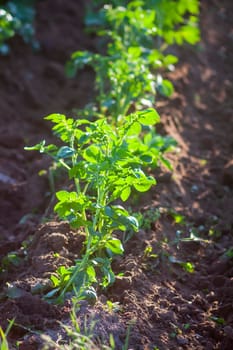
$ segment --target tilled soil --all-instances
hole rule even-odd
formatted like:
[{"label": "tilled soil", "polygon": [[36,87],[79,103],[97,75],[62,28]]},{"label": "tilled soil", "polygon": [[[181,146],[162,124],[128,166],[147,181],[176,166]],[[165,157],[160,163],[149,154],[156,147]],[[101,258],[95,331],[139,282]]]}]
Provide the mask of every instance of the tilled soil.
[{"label": "tilled soil", "polygon": [[[208,0],[201,2],[201,41],[195,48],[185,47],[176,49],[181,61],[174,72],[170,73],[176,91],[170,100],[158,99],[157,106],[162,122],[157,131],[174,137],[178,143],[178,151],[168,156],[175,168],[171,174],[165,169],[154,172],[159,184],[148,193],[139,198],[136,207],[145,213],[152,209],[144,228],[126,243],[124,256],[113,263],[115,272],[123,272],[124,276],[106,291],[100,292],[98,300],[93,306],[83,302],[76,316],[82,326],[85,318],[97,320],[94,332],[97,338],[108,339],[109,333],[113,334],[117,350],[122,348],[130,324],[129,349],[138,349],[231,349],[233,338],[233,263],[232,256],[233,242],[233,162],[232,83],[233,35],[231,24],[233,6],[231,1]],[[49,305],[40,297],[51,288],[49,276],[60,265],[71,265],[82,249],[83,236],[71,229],[67,223],[54,221],[42,223],[53,212],[47,171],[49,160],[34,153],[24,151],[24,145],[31,145],[43,139],[53,139],[48,123],[43,121],[43,116],[53,112],[72,114],[73,108],[79,108],[92,99],[94,77],[92,71],[84,70],[72,81],[64,75],[64,65],[72,52],[79,49],[97,50],[95,37],[87,34],[83,25],[84,7],[81,1],[71,0],[65,4],[60,0],[38,2],[36,24],[37,38],[42,48],[35,53],[18,38],[11,40],[11,52],[9,56],[0,58],[0,101],[1,105],[0,138],[0,258],[5,268],[0,277],[0,325],[5,329],[9,319],[16,318],[9,338],[12,349],[28,350],[40,349],[42,344],[39,333],[48,334],[55,339],[59,336],[66,337],[58,322],[68,323],[71,304],[67,301],[64,306]],[[196,267],[192,273],[182,268],[181,262],[190,262]],[[174,211],[185,216],[185,225],[174,221]],[[188,237],[190,231],[202,239],[181,241],[182,235]],[[117,310],[106,308],[106,300],[112,300]],[[18,259],[10,263],[6,256],[12,256],[16,251]],[[149,245],[156,257],[145,253]]]}]

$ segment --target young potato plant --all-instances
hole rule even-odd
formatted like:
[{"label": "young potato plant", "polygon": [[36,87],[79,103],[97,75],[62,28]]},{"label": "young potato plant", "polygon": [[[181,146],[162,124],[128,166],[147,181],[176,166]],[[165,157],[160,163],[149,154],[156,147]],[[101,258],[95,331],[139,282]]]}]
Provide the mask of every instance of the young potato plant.
[{"label": "young potato plant", "polygon": [[[153,104],[156,91],[155,86],[155,80],[153,75],[150,70],[149,62],[144,62],[147,57],[143,57],[141,47],[130,47],[128,51],[116,53],[105,56],[84,51],[83,53],[79,51],[73,54],[70,62],[68,62],[66,69],[68,76],[72,77],[76,75],[77,70],[88,64],[93,68],[96,74],[96,87],[99,94],[97,98],[98,105],[98,109],[101,115],[106,113],[112,120],[112,122],[118,124],[121,120],[128,112],[132,105],[136,109],[146,104],[150,108]],[[117,120],[113,120],[112,116],[117,116]],[[148,97],[146,102],[147,95]]]},{"label": "young potato plant", "polygon": [[[76,74],[77,69],[81,68],[86,64],[92,66],[96,73],[96,85],[100,95],[97,96],[98,108],[91,107],[87,114],[91,114],[93,110],[96,117],[100,118],[104,115],[107,115],[108,119],[116,128],[124,122],[124,117],[133,105],[136,110],[146,106],[150,107],[154,104],[155,88],[154,77],[149,68],[148,58],[143,58],[141,48],[137,47],[130,47],[127,53],[118,55],[106,57],[98,54],[92,54],[88,52],[77,52],[72,55],[72,61],[67,64],[67,71],[71,77]],[[164,154],[172,149],[176,146],[176,142],[170,137],[163,137],[157,134],[153,127],[147,126],[147,132],[143,138],[137,134],[131,137],[130,143],[132,144],[131,150],[134,154],[138,152],[140,147],[140,152],[149,153],[151,158],[150,167],[157,167],[161,162],[171,170],[170,163],[164,158]],[[80,115],[85,111],[81,110]]]},{"label": "young potato plant", "polygon": [[[187,1],[181,0],[176,1],[172,0],[138,0],[134,1],[118,0],[107,4],[103,1],[97,1],[92,4],[93,11],[89,8],[86,18],[86,24],[90,27],[94,27],[98,34],[107,38],[108,43],[107,47],[108,59],[109,64],[120,56],[127,62],[131,62],[132,49],[137,52],[138,58],[142,67],[147,69],[151,73],[146,77],[153,82],[154,87],[159,94],[166,97],[170,97],[174,89],[172,83],[168,80],[163,78],[164,71],[168,69],[172,70],[179,59],[174,55],[169,53],[169,45],[176,44],[180,45],[186,42],[190,44],[194,44],[198,42],[200,38],[198,24],[199,4],[198,0],[191,0]],[[137,100],[138,101],[147,103],[143,105],[148,107],[148,103],[153,104],[155,92],[146,90],[147,98],[140,100],[140,94]],[[102,7],[96,14],[96,8]],[[75,53],[70,62],[75,58]],[[129,53],[127,61],[127,53]]]},{"label": "young potato plant", "polygon": [[[101,29],[100,34],[105,36],[111,40],[107,46],[107,55],[94,54],[84,51],[77,51],[71,56],[71,60],[67,64],[66,71],[68,76],[74,77],[78,69],[82,69],[84,65],[90,65],[94,70],[96,74],[96,87],[99,92],[98,102],[100,111],[107,110],[110,115],[112,114],[120,117],[126,114],[132,106],[136,109],[144,107],[150,107],[154,105],[156,90],[168,97],[173,93],[173,85],[167,80],[162,78],[158,70],[167,68],[177,62],[177,58],[173,55],[164,55],[162,51],[154,48],[154,36],[158,33],[154,23],[156,15],[154,10],[143,9],[141,1],[133,1],[126,7],[121,6],[114,8],[110,5],[105,5],[102,14],[105,16],[107,29]],[[117,101],[115,98],[117,94]]]},{"label": "young potato plant", "polygon": [[[157,43],[158,49],[167,45],[176,44],[180,45],[186,42],[190,44],[194,44],[198,42],[200,38],[200,34],[198,26],[199,4],[199,0],[135,0],[131,1],[125,0],[119,0],[111,1],[111,4],[106,4],[106,0],[96,0],[89,5],[85,22],[87,26],[92,27],[100,28],[100,34],[102,34],[102,29],[106,28],[111,30],[113,21],[115,26],[114,30],[122,30],[122,22],[125,21],[131,26],[132,24],[138,28],[141,26],[140,33],[140,39],[141,37],[141,30],[144,34],[144,41],[140,42],[143,46],[148,40],[148,34],[152,35],[158,39]],[[140,9],[147,11],[144,17],[140,10]],[[132,9],[136,12],[134,17],[132,12],[127,11]],[[137,38],[137,28],[134,32]]]},{"label": "young potato plant", "polygon": [[75,120],[59,114],[53,114],[45,118],[54,124],[53,130],[65,145],[60,148],[51,144],[46,146],[45,141],[32,147],[27,147],[28,150],[36,150],[48,154],[67,171],[69,178],[73,181],[74,187],[73,191],[62,190],[56,193],[58,201],[55,207],[55,211],[61,220],[68,220],[72,227],[82,229],[85,236],[85,251],[82,257],[76,260],[75,265],[68,268],[63,266],[58,269],[57,276],[51,276],[55,289],[47,295],[47,299],[57,297],[57,301],[62,301],[68,291],[75,290],[79,297],[96,297],[95,287],[101,286],[105,288],[116,280],[110,264],[115,255],[120,255],[124,251],[120,237],[120,231],[124,232],[128,229],[138,231],[138,223],[135,217],[131,216],[120,202],[125,202],[130,196],[132,189],[143,193],[157,183],[152,176],[148,176],[142,169],[151,161],[151,154],[144,151],[135,142],[134,138],[140,134],[143,125],[149,126],[159,122],[159,117],[156,111],[151,108],[146,110],[133,113],[125,117],[120,126],[116,128],[111,125],[105,117],[93,122],[83,119]]},{"label": "young potato plant", "polygon": [[[197,41],[199,37],[197,24],[198,6],[198,1],[192,0],[188,2],[178,1],[168,1],[172,8],[177,9],[177,15],[166,11],[168,4],[163,1],[156,1],[155,5],[153,1],[123,1],[115,1],[110,5],[106,5],[99,11],[98,34],[107,37],[108,42],[105,55],[82,51],[74,52],[66,67],[67,75],[71,77],[75,76],[78,70],[87,65],[91,66],[96,74],[96,87],[98,94],[95,105],[90,105],[85,109],[85,113],[97,117],[105,114],[116,127],[120,125],[126,114],[133,110],[138,110],[148,107],[154,107],[156,92],[167,97],[171,96],[174,89],[172,83],[168,80],[163,78],[163,72],[168,69],[173,69],[174,65],[178,60],[176,56],[169,54],[167,49],[169,44],[187,42],[192,43]],[[158,136],[152,128],[145,139],[138,138],[137,142],[145,149],[154,155],[150,167],[156,167],[160,163],[171,169],[170,163],[164,158],[163,153],[172,150],[177,143],[169,137],[159,137],[159,147],[158,143]],[[176,36],[165,36],[166,28],[170,31],[174,30]],[[96,24],[91,21],[89,12],[89,24]],[[98,1],[95,3],[100,5]]]}]

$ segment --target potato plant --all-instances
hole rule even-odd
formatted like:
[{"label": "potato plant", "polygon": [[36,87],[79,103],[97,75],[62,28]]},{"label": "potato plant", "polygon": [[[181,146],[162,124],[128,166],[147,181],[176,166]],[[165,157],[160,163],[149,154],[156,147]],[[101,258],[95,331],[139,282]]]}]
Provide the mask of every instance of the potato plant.
[{"label": "potato plant", "polygon": [[[133,109],[138,110],[148,107],[154,107],[156,92],[167,97],[171,96],[174,89],[172,83],[163,77],[163,72],[167,69],[173,69],[174,65],[178,60],[176,56],[167,52],[168,45],[174,42],[181,43],[186,40],[190,43],[196,42],[199,37],[199,31],[197,25],[198,4],[196,0],[187,2],[161,1],[155,3],[152,1],[117,1],[109,5],[104,5],[97,15],[89,12],[86,22],[90,25],[96,25],[98,34],[107,38],[108,42],[105,55],[83,51],[74,52],[66,67],[67,76],[74,77],[79,69],[87,65],[91,66],[96,74],[96,89],[98,93],[95,104],[85,109],[85,113],[99,117],[103,114],[107,115],[111,122],[117,126],[128,112]],[[144,142],[142,147],[149,149],[154,148],[154,156],[151,166],[156,167],[160,162],[171,169],[170,164],[158,151],[159,148],[165,152],[175,146],[175,142],[171,138],[163,137],[158,138],[160,146],[158,148],[157,137],[152,128],[149,143]],[[175,13],[166,12],[168,4],[174,9]],[[175,36],[168,36],[165,27],[170,32],[175,32]],[[95,2],[99,7],[102,2]],[[188,13],[193,15],[184,17]],[[186,38],[186,30],[189,34]],[[80,114],[84,113],[83,109]],[[143,142],[139,139],[139,143]]]},{"label": "potato plant", "polygon": [[[138,220],[128,212],[123,203],[129,199],[132,191],[144,192],[149,190],[157,181],[148,174],[148,169],[163,164],[170,169],[170,164],[164,157],[164,153],[170,150],[176,143],[171,138],[158,135],[153,125],[159,122],[159,117],[154,108],[156,90],[168,97],[173,91],[172,83],[163,78],[160,72],[177,62],[177,58],[173,55],[165,53],[164,47],[161,43],[154,48],[155,38],[163,39],[163,43],[169,43],[169,38],[163,35],[164,25],[179,25],[183,28],[183,16],[186,11],[195,12],[194,6],[197,2],[193,0],[193,6],[187,7],[182,0],[178,1],[180,17],[170,21],[158,24],[158,19],[164,14],[165,2],[159,1],[154,8],[148,1],[115,1],[109,5],[105,5],[97,17],[100,35],[104,35],[108,42],[105,54],[78,51],[73,54],[66,67],[67,74],[72,77],[76,75],[77,71],[87,65],[91,66],[96,74],[96,88],[98,93],[95,103],[91,103],[78,112],[78,118],[74,119],[58,114],[52,114],[46,118],[54,124],[53,130],[65,145],[58,147],[54,145],[46,145],[45,141],[26,149],[37,150],[51,156],[56,164],[65,169],[74,187],[73,191],[61,190],[56,193],[58,201],[54,209],[60,219],[69,221],[72,227],[82,230],[85,237],[85,247],[83,255],[70,267],[60,266],[56,275],[51,277],[55,288],[45,296],[61,303],[69,291],[74,291],[79,298],[88,297],[96,298],[96,290],[99,286],[106,287],[114,282],[115,276],[110,265],[114,256],[122,254],[124,250],[120,232],[129,230],[138,231]],[[174,5],[174,1],[168,1]]]},{"label": "potato plant", "polygon": [[[159,116],[153,108],[142,111],[133,113],[125,117],[123,123],[118,128],[114,128],[104,117],[94,122],[82,119],[72,119],[59,114],[52,114],[46,118],[54,123],[53,130],[65,145],[60,147],[51,144],[47,146],[44,141],[32,147],[27,147],[28,150],[36,150],[50,155],[56,163],[64,168],[75,186],[73,191],[62,190],[56,193],[58,201],[55,207],[55,211],[61,220],[68,220],[72,227],[82,229],[85,235],[85,254],[77,260],[74,266],[67,268],[63,266],[58,269],[57,276],[51,276],[55,289],[47,295],[48,298],[58,294],[58,301],[62,301],[69,290],[75,290],[78,296],[96,296],[93,286],[98,285],[105,287],[114,282],[115,276],[111,268],[112,257],[123,253],[123,246],[118,232],[129,229],[138,231],[138,222],[119,201],[124,202],[129,198],[132,190],[140,192],[148,191],[156,182],[154,178],[146,174],[143,168],[151,162],[151,154],[140,150],[140,145],[135,144],[134,136],[140,134],[142,125],[152,125],[159,122]],[[138,152],[135,152],[135,147],[138,147]]]},{"label": "potato plant", "polygon": [[[110,39],[107,50],[111,62],[116,56],[116,54],[126,56],[128,52],[130,56],[133,50],[141,48],[140,58],[144,58],[143,67],[148,67],[150,71],[150,75],[158,92],[163,95],[169,97],[173,91],[173,87],[170,81],[162,78],[161,72],[168,68],[172,70],[174,65],[179,60],[175,55],[169,54],[169,45],[174,44],[182,44],[186,42],[193,44],[197,43],[199,39],[198,16],[199,12],[199,5],[198,0],[191,0],[187,1],[181,0],[176,1],[172,0],[162,0],[130,1],[118,0],[102,7],[97,14],[89,10],[86,20],[86,24],[91,27],[95,27],[100,36],[104,36]],[[98,1],[95,3],[103,5],[103,1]]]}]

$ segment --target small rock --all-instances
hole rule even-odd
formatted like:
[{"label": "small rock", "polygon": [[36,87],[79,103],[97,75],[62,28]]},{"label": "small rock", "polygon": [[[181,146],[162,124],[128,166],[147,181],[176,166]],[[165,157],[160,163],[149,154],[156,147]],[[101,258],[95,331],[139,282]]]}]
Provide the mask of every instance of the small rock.
[{"label": "small rock", "polygon": [[176,339],[179,345],[187,345],[188,344],[188,340],[185,338],[179,335],[176,337]]},{"label": "small rock", "polygon": [[2,173],[0,173],[0,182],[2,182],[6,184],[13,185],[14,185],[18,182],[16,180],[9,176]]},{"label": "small rock", "polygon": [[193,193],[197,193],[199,191],[199,187],[197,185],[193,185],[191,188],[191,192]]}]

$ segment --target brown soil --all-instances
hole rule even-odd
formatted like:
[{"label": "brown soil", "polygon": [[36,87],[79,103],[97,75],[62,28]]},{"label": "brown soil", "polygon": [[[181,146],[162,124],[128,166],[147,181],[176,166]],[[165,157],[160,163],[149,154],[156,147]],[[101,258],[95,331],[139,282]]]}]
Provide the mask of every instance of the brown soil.
[{"label": "brown soil", "polygon": [[[201,2],[201,43],[194,48],[187,47],[177,50],[181,61],[170,77],[174,83],[176,92],[171,99],[158,101],[157,108],[163,120],[159,131],[173,136],[179,143],[179,152],[169,156],[175,171],[171,174],[165,170],[157,171],[158,185],[139,200],[138,206],[144,211],[149,208],[160,209],[160,218],[134,236],[126,245],[126,254],[115,263],[115,271],[125,273],[111,288],[101,295],[95,306],[83,302],[77,316],[82,325],[85,317],[97,320],[95,331],[97,337],[107,338],[111,332],[114,336],[117,350],[122,348],[128,327],[131,323],[129,349],[220,349],[232,349],[233,333],[233,259],[225,253],[233,246],[233,174],[232,71],[233,47],[231,21],[233,9],[231,0],[210,0]],[[0,57],[0,94],[1,108],[0,133],[0,258],[6,269],[1,273],[0,324],[5,329],[9,319],[16,318],[10,336],[11,348],[15,349],[16,341],[20,350],[32,350],[41,348],[40,330],[54,338],[63,334],[58,321],[69,322],[70,302],[63,306],[48,305],[40,296],[50,288],[49,276],[59,265],[70,265],[82,247],[82,236],[69,228],[68,224],[55,222],[40,224],[42,219],[50,212],[50,189],[46,170],[42,175],[38,175],[41,169],[47,169],[49,161],[35,153],[25,152],[23,148],[25,144],[33,144],[43,139],[52,139],[48,123],[43,121],[43,116],[52,112],[69,113],[76,107],[81,107],[90,100],[93,92],[93,74],[88,70],[79,73],[76,79],[70,80],[64,76],[64,64],[72,52],[78,49],[96,50],[95,39],[85,33],[83,22],[84,8],[81,2],[71,0],[65,4],[60,0],[38,2],[36,29],[41,48],[36,54],[17,37],[11,41],[12,52],[8,57]],[[204,239],[199,241],[179,241],[179,232],[187,237],[191,230]],[[171,214],[171,209],[185,216],[186,225],[176,224]],[[7,263],[6,255],[16,251],[20,260],[15,265]],[[195,266],[195,271],[189,274],[177,261],[192,262]],[[106,300],[119,303],[119,310],[115,312],[106,309]],[[146,256],[143,251],[150,245],[158,258]]]}]

